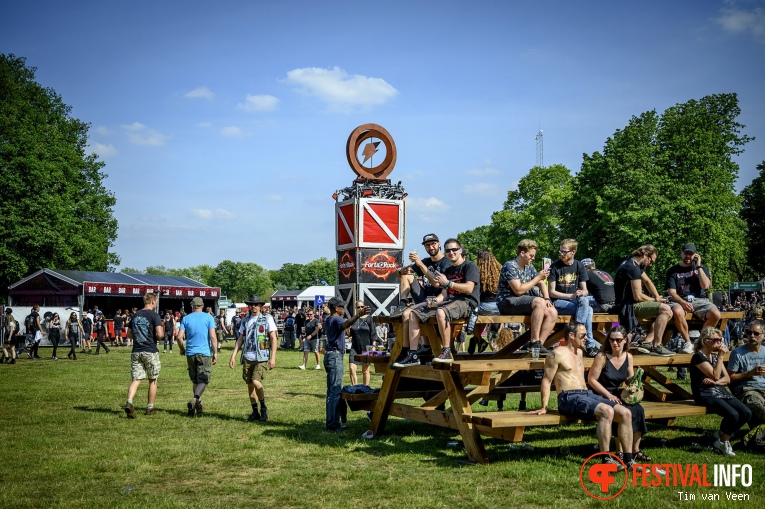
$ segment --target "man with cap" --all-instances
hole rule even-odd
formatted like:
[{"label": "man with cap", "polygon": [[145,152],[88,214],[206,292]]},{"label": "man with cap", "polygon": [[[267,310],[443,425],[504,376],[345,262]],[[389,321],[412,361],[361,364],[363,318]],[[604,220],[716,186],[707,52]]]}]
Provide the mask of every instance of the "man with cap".
[{"label": "man with cap", "polygon": [[[441,247],[438,236],[434,232],[424,236],[422,243],[429,257],[422,261],[415,250],[409,253],[409,259],[413,264],[400,269],[397,273],[401,278],[400,295],[403,301],[408,304],[423,304],[430,298],[434,298],[441,294],[442,289],[436,278],[436,274],[442,274],[451,266],[451,262],[447,259],[441,251]],[[403,325],[403,338],[410,338],[409,327],[411,315],[411,306],[391,315],[393,317],[401,316]],[[432,351],[429,345],[425,345],[417,353],[421,355],[431,355]]]},{"label": "man with cap", "polygon": [[597,269],[595,261],[591,258],[585,258],[582,261],[588,276],[587,286],[589,302],[595,313],[609,313],[615,303],[614,284],[613,277],[607,272]]},{"label": "man with cap", "polygon": [[705,291],[711,287],[711,277],[707,266],[702,264],[701,258],[694,244],[689,243],[684,245],[680,253],[680,262],[672,267],[667,271],[666,286],[669,296],[669,304],[672,309],[673,319],[676,327],[685,342],[682,348],[683,353],[693,353],[693,345],[689,335],[686,313],[691,313],[699,319],[705,321],[701,329],[708,327],[716,327],[721,317],[720,311],[707,297]]},{"label": "man with cap", "polygon": [[200,297],[194,297],[191,302],[192,312],[184,316],[180,325],[177,341],[181,354],[185,353],[186,357],[189,376],[193,386],[193,397],[187,404],[187,416],[192,417],[203,414],[204,410],[201,399],[202,394],[210,381],[211,371],[211,356],[212,364],[216,364],[218,359],[216,331],[214,317],[203,311],[204,303]]},{"label": "man with cap", "polygon": [[[239,338],[236,342],[229,363],[229,368],[234,369],[237,353],[242,349],[242,377],[247,386],[252,412],[247,418],[247,422],[262,421],[268,421],[268,412],[265,401],[265,396],[263,384],[266,370],[274,368],[277,349],[277,327],[272,315],[261,313],[262,306],[266,302],[256,295],[252,295],[250,299],[245,301],[249,308],[249,315],[242,320],[239,329]],[[260,404],[260,410],[258,410],[258,400]]]}]

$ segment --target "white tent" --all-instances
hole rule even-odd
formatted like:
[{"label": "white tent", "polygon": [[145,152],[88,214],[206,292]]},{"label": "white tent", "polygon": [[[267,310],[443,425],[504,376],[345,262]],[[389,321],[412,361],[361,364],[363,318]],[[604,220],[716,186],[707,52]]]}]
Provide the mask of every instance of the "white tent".
[{"label": "white tent", "polygon": [[307,303],[309,306],[313,306],[315,301],[315,296],[322,296],[324,302],[335,296],[335,286],[310,286],[299,294],[297,298],[298,302],[298,307],[302,306],[303,303]]}]

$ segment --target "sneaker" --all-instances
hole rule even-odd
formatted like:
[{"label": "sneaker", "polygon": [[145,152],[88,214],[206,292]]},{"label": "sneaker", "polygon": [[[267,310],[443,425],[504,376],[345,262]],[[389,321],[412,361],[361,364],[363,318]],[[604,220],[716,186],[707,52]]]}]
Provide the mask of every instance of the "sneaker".
[{"label": "sneaker", "polygon": [[718,437],[713,444],[713,447],[722,454],[726,456],[735,456],[729,441],[722,442]]},{"label": "sneaker", "polygon": [[298,369],[304,370],[306,369],[305,365],[300,365],[299,364]]},{"label": "sneaker", "polygon": [[442,363],[450,363],[454,361],[452,353],[451,348],[443,348],[438,356],[433,358],[433,362]]},{"label": "sneaker", "polygon": [[676,352],[672,352],[662,345],[658,345],[651,348],[649,354],[655,356],[660,356],[665,357],[674,356]]},{"label": "sneaker", "polygon": [[683,346],[681,348],[681,353],[688,354],[693,354],[694,352],[694,347],[692,342],[685,342]]},{"label": "sneaker", "polygon": [[322,367],[318,364],[317,364],[314,369],[316,370],[320,370],[321,368]]},{"label": "sneaker", "polygon": [[55,356],[54,356],[50,359],[56,361],[59,359]]},{"label": "sneaker", "polygon": [[[614,465],[616,466],[616,470],[617,472],[625,470],[624,469],[624,465],[619,461],[612,456],[608,455],[603,457],[602,464],[607,465]],[[635,461],[631,462],[629,463],[635,463],[633,462]]]},{"label": "sneaker", "polygon": [[424,345],[418,349],[415,353],[420,357],[427,356],[431,356],[434,354],[430,345]]},{"label": "sneaker", "polygon": [[636,348],[638,352],[642,354],[649,355],[651,354],[651,346],[644,343],[640,343]]},{"label": "sneaker", "polygon": [[128,418],[134,419],[136,417],[136,413],[134,407],[131,403],[126,403],[124,410]]},{"label": "sneaker", "polygon": [[686,380],[687,378],[687,370],[685,367],[681,367],[677,369],[677,374],[676,378],[679,380]]},{"label": "sneaker", "polygon": [[246,421],[248,422],[252,422],[259,421],[260,419],[260,415],[259,411],[256,409],[247,417]]},{"label": "sneaker", "polygon": [[402,353],[399,357],[395,362],[390,365],[391,369],[396,370],[402,369],[406,367],[415,366],[420,365],[420,360],[417,353],[410,351],[405,352],[407,353]]},{"label": "sneaker", "polygon": [[601,350],[597,347],[592,346],[594,347],[587,348],[585,352],[586,356],[590,358],[595,358],[600,351]]},{"label": "sneaker", "polygon": [[261,410],[260,415],[261,413],[259,420],[262,422],[268,421],[268,411],[266,407],[262,406],[261,405]]},{"label": "sneaker", "polygon": [[187,404],[187,416],[189,417],[193,417],[195,416],[196,406],[195,398],[192,398]]},{"label": "sneaker", "polygon": [[197,416],[201,416],[204,412],[204,408],[202,404],[201,399],[197,399],[196,402],[196,408],[195,408]]},{"label": "sneaker", "polygon": [[145,415],[149,416],[158,414],[157,413],[157,409],[153,407],[151,408],[147,408],[145,412]]}]

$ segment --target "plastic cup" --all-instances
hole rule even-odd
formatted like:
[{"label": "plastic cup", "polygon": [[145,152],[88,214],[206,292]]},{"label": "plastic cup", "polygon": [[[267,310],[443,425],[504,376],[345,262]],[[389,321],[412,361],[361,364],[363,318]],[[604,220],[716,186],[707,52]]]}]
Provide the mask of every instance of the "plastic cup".
[{"label": "plastic cup", "polygon": [[540,348],[535,346],[530,348],[532,359],[539,359],[540,352]]}]

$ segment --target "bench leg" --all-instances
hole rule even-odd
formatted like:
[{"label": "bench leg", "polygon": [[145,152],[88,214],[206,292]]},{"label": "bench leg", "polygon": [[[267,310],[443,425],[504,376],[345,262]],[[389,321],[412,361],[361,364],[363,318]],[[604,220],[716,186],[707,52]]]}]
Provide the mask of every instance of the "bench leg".
[{"label": "bench leg", "polygon": [[463,415],[468,414],[472,414],[471,406],[461,382],[459,374],[443,370],[441,373],[443,383],[448,393],[452,411],[459,431],[462,437],[464,446],[469,459],[474,462],[483,464],[488,463],[489,459],[482,441],[480,434],[474,425],[463,420]]}]

